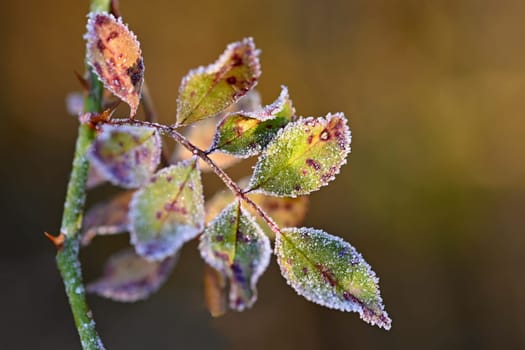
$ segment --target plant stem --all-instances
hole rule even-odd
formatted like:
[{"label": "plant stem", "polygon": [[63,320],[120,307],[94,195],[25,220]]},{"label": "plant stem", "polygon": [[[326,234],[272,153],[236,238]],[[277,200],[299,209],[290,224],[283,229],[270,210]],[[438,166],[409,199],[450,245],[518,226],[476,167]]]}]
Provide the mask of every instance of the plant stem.
[{"label": "plant stem", "polygon": [[[95,323],[86,301],[84,285],[82,280],[81,267],[79,259],[79,232],[81,227],[86,194],[86,185],[89,168],[89,163],[86,157],[86,152],[95,136],[95,132],[89,125],[81,124],[79,127],[74,158],[65,200],[60,235],[64,239],[63,244],[57,246],[58,251],[56,257],[57,265],[64,283],[65,289],[78,333],[84,350],[100,350],[105,349],[95,327]],[[102,92],[103,88],[95,75],[90,71],[90,90],[85,100],[84,112],[101,112]],[[110,11],[110,0],[91,0],[91,11]]]},{"label": "plant stem", "polygon": [[178,132],[175,127],[152,122],[129,119],[116,119],[109,122],[114,125],[138,125],[147,126],[155,128],[161,132],[170,136],[191,152],[193,154],[197,156],[207,163],[213,171],[234,194],[255,210],[258,214],[268,225],[273,232],[277,235],[283,235],[279,227],[272,218],[243,191],[220,167],[216,165],[214,161],[209,157],[207,153],[191,143],[188,139]]}]

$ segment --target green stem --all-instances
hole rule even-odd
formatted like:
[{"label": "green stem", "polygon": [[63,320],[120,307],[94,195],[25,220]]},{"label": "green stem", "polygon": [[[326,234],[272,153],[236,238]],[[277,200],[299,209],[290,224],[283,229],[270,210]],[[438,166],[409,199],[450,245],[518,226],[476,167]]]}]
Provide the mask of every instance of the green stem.
[{"label": "green stem", "polygon": [[[72,169],[69,180],[62,219],[61,230],[64,240],[63,244],[58,249],[56,259],[59,270],[64,283],[65,289],[83,350],[100,350],[104,349],[102,342],[96,331],[94,322],[86,300],[79,257],[79,232],[81,228],[86,194],[86,185],[89,168],[89,163],[86,157],[86,153],[95,136],[95,132],[89,125],[81,124],[79,127]],[[90,90],[85,100],[84,112],[101,112],[102,86],[95,75],[90,71]],[[110,11],[110,0],[91,0],[91,11]]]},{"label": "green stem", "polygon": [[79,232],[81,227],[85,197],[85,188],[89,167],[85,154],[94,137],[94,131],[87,125],[80,125],[73,164],[67,191],[62,223],[61,232],[64,236],[63,246],[59,247],[56,259],[59,270],[64,283],[65,289],[78,333],[84,350],[100,350],[104,348],[95,328],[95,324],[86,301],[79,258]]}]

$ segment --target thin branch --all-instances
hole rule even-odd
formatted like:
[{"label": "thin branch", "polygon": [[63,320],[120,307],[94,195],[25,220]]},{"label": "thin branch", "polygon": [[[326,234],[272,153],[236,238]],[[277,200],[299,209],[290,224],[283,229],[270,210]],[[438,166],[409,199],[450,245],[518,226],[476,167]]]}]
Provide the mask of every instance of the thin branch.
[{"label": "thin branch", "polygon": [[225,172],[209,157],[207,152],[199,148],[192,143],[184,136],[177,131],[174,127],[152,122],[130,119],[113,119],[108,122],[114,125],[137,125],[155,128],[160,132],[169,136],[179,143],[196,156],[200,158],[209,165],[212,170],[235,195],[237,197],[241,199],[255,210],[260,217],[265,221],[273,232],[277,235],[282,235],[280,228],[270,216],[257,204],[233,181],[229,175]]}]

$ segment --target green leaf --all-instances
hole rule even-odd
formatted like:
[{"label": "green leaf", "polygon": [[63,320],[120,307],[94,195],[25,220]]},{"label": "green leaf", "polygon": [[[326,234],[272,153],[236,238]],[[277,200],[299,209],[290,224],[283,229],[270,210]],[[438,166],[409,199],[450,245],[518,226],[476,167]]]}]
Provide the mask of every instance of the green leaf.
[{"label": "green leaf", "polygon": [[161,149],[162,145],[158,132],[154,128],[139,126],[123,126],[103,125],[101,130],[89,151],[87,155],[93,166],[106,178],[113,184],[127,188],[133,188],[140,187],[149,180],[160,162]]},{"label": "green leaf", "polygon": [[177,125],[186,125],[207,117],[211,117],[220,112],[243,96],[255,86],[261,73],[258,57],[259,53],[254,44],[252,38],[248,38],[241,41],[230,44],[215,63],[206,67],[200,67],[191,71],[182,81],[179,91],[177,110]]},{"label": "green leaf", "polygon": [[273,103],[257,111],[250,112],[244,111],[227,116],[218,124],[211,151],[218,150],[239,157],[244,158],[258,154],[275,136],[279,130],[292,120],[295,114],[295,110],[289,97],[287,88],[283,86],[279,98]]},{"label": "green leaf", "polygon": [[236,200],[223,210],[208,226],[201,237],[199,248],[203,259],[211,266],[222,273],[228,278],[230,286],[230,308],[239,311],[252,306],[257,297],[256,282],[268,266],[271,253],[269,240],[254,220],[241,206],[240,201]]},{"label": "green leaf", "polygon": [[121,17],[117,20],[112,14],[91,12],[88,17],[87,32],[85,36],[87,43],[87,62],[92,68],[106,88],[131,107],[130,118],[136,114],[140,100],[144,76],[144,67],[140,45],[135,35],[122,22]]},{"label": "green leaf", "polygon": [[134,191],[126,191],[116,195],[109,200],[98,204],[94,206],[87,211],[83,221],[83,232],[81,242],[84,246],[88,245],[95,236],[100,235],[110,235],[127,232],[129,228],[129,222],[128,218],[129,206]]},{"label": "green leaf", "polygon": [[110,257],[104,269],[103,277],[87,285],[87,291],[116,301],[127,302],[132,302],[145,299],[151,294],[159,289],[171,272],[178,257],[169,257],[161,261],[151,262],[139,256],[131,249],[127,249]]},{"label": "green leaf", "polygon": [[391,321],[383,306],[378,284],[378,278],[354,247],[340,238],[329,234],[321,230],[310,228],[290,228],[282,230],[282,236],[277,236],[275,250],[282,274],[290,285],[301,295],[308,300],[326,307],[346,311],[358,312],[363,320],[373,325],[377,325],[388,330],[391,326]]},{"label": "green leaf", "polygon": [[305,195],[317,190],[335,178],[341,166],[346,163],[346,158],[350,150],[351,137],[345,116],[341,113],[329,114],[323,118],[303,118],[288,124],[285,128],[280,130],[278,134],[269,144],[257,162],[249,187],[248,192],[254,191],[276,196],[295,197],[299,195]]},{"label": "green leaf", "polygon": [[149,260],[159,260],[172,255],[186,242],[196,237],[204,228],[204,204],[201,179],[196,160],[192,159],[160,170],[147,185],[135,193],[130,205],[130,226],[131,242],[135,247],[138,254]]}]

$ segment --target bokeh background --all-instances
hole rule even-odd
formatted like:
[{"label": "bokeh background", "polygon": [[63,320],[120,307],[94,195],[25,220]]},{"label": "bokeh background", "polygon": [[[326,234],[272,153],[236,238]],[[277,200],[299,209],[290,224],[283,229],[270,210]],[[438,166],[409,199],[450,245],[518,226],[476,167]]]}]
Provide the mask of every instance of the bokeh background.
[{"label": "bokeh background", "polygon": [[[353,134],[352,155],[334,183],[311,196],[311,209],[304,225],[322,228],[353,243],[381,278],[382,295],[394,323],[391,331],[387,332],[360,322],[358,315],[328,310],[305,301],[286,285],[274,260],[259,284],[259,300],[253,309],[212,320],[203,304],[202,265],[195,241],[185,247],[170,281],[148,301],[129,305],[88,297],[107,349],[317,349],[340,348],[373,349],[525,349],[525,286],[523,269],[525,257],[525,146],[525,46],[524,1],[470,0],[430,1],[412,0],[307,0],[223,1],[121,0],[121,13],[142,42],[147,76],[162,122],[174,121],[178,83],[190,68],[212,62],[229,42],[251,35],[262,50],[263,75],[258,86],[265,102],[271,102],[279,93],[281,83],[287,85],[300,115],[319,115],[342,110],[349,118]],[[0,131],[1,180],[0,191],[2,225],[0,267],[3,281],[0,290],[0,349],[80,349],[55,263],[53,247],[42,237],[43,230],[57,232],[78,123],[64,111],[65,94],[79,88],[73,72],[83,70],[83,39],[87,1],[3,1],[0,17],[1,56]],[[129,243],[126,235],[98,239],[81,254],[86,280],[97,277],[107,256]],[[90,205],[115,190],[108,185],[89,193]],[[221,187],[212,174],[204,179],[209,195]],[[237,165],[230,173],[238,177],[249,169]]]}]

